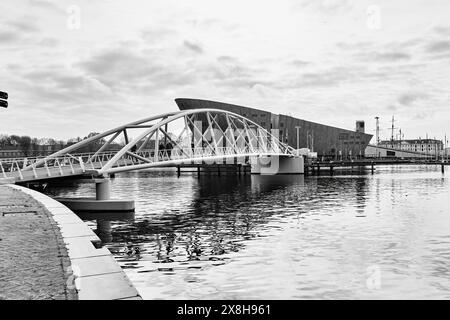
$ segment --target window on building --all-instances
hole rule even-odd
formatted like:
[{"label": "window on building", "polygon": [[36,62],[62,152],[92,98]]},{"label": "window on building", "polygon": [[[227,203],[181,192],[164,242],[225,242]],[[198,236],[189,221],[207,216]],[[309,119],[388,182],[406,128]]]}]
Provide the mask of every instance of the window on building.
[{"label": "window on building", "polygon": [[393,151],[387,151],[387,156],[389,157],[394,156],[397,154]]}]

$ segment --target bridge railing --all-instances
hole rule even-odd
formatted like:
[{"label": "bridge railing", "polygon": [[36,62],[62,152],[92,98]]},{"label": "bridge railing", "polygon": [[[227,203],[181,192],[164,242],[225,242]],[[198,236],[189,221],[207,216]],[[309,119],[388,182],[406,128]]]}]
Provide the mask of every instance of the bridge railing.
[{"label": "bridge railing", "polygon": [[[95,153],[82,153],[66,154],[62,156],[47,159],[39,165],[34,164],[46,157],[18,158],[0,159],[0,176],[6,178],[12,176],[16,177],[20,180],[24,180],[24,175],[31,175],[35,178],[43,178],[83,173],[89,170],[96,170],[100,169],[110,160],[115,156],[115,152],[99,152]],[[155,157],[156,149],[146,149],[136,152],[130,152],[126,154],[116,163],[114,167],[126,167],[173,160],[183,160],[211,158],[224,157],[237,157],[247,155],[273,155],[283,153],[278,149],[267,145],[256,147],[247,145],[243,147],[215,147],[211,146],[201,147],[189,147],[158,150],[157,158]],[[288,155],[288,149],[284,152]]]},{"label": "bridge railing", "polygon": [[97,153],[99,154],[91,153],[65,154],[64,156],[52,158],[45,160],[43,164],[37,166],[33,165],[40,160],[45,159],[45,157],[17,158],[8,158],[0,159],[0,176],[6,178],[12,176],[22,179],[27,173],[32,172],[32,174],[35,178],[50,177],[57,175],[64,176],[64,172],[74,174],[81,169],[82,172],[86,172],[87,169],[98,169],[98,165],[105,163],[114,156],[115,153],[110,152]]},{"label": "bridge railing", "polygon": [[[150,149],[134,153],[135,154],[144,160],[133,156],[133,154],[128,154],[122,161],[118,163],[119,166],[124,165],[130,165],[147,162],[157,162],[173,160],[178,160],[198,158],[219,157],[221,156],[226,157],[239,157],[239,155],[277,155],[282,154],[280,150],[270,149],[267,147],[260,147],[256,148],[246,147],[239,148],[233,147],[220,147],[214,148],[209,146],[207,147],[200,147],[188,148],[190,147],[158,150],[158,156],[155,157],[156,150]],[[289,154],[287,151],[285,154]]]}]

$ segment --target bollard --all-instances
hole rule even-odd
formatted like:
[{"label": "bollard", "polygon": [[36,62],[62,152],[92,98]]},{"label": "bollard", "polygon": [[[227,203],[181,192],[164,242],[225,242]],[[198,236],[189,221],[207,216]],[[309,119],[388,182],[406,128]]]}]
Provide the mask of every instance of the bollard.
[{"label": "bollard", "polygon": [[317,163],[317,175],[320,175],[320,163]]},{"label": "bollard", "polygon": [[443,175],[445,172],[444,163],[441,164],[441,170]]},{"label": "bollard", "polygon": [[372,161],[371,166],[371,172],[372,176],[374,173],[375,167],[374,169],[374,164]]},{"label": "bollard", "polygon": [[110,183],[110,179],[108,178],[105,178],[101,179],[97,179],[95,180],[96,186],[96,200],[109,200],[110,198],[110,188],[111,190]]},{"label": "bollard", "polygon": [[180,177],[181,171],[181,169],[179,165],[177,167],[177,177]]},{"label": "bollard", "polygon": [[330,164],[330,175],[332,176],[334,174],[333,165]]},{"label": "bollard", "polygon": [[198,164],[197,168],[197,172],[199,178],[200,176],[200,167]]}]

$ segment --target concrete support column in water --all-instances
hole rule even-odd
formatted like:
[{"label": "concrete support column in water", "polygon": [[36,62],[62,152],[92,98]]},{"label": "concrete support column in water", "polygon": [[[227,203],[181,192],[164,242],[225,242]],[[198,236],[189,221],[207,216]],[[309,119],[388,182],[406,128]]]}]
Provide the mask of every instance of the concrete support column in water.
[{"label": "concrete support column in water", "polygon": [[108,200],[110,199],[111,187],[111,182],[109,176],[108,178],[104,178],[98,179],[95,180],[96,186],[96,200]]}]

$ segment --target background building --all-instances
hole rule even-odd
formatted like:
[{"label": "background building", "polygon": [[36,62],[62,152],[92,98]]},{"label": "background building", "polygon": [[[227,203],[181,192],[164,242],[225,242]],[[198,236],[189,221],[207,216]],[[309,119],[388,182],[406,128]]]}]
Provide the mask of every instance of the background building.
[{"label": "background building", "polygon": [[422,153],[430,155],[440,155],[444,147],[443,141],[434,139],[413,139],[411,140],[385,140],[380,142],[378,146],[381,147],[394,149],[415,152]]},{"label": "background building", "polygon": [[355,131],[329,126],[293,117],[280,114],[274,114],[270,112],[253,108],[214,101],[194,99],[179,98],[175,100],[180,110],[203,108],[210,108],[226,110],[230,111],[245,117],[255,122],[270,132],[271,129],[279,129],[279,139],[296,149],[301,148],[308,148],[313,152],[317,152],[318,156],[332,158],[354,156],[363,156],[366,148],[372,137],[372,135],[364,133],[364,121],[357,121],[357,130]]},{"label": "background building", "polygon": [[373,145],[368,145],[365,151],[365,158],[390,158],[413,159],[431,159],[435,157],[429,154],[429,155],[420,152],[401,150],[397,149],[393,149],[390,147],[379,146]]}]

